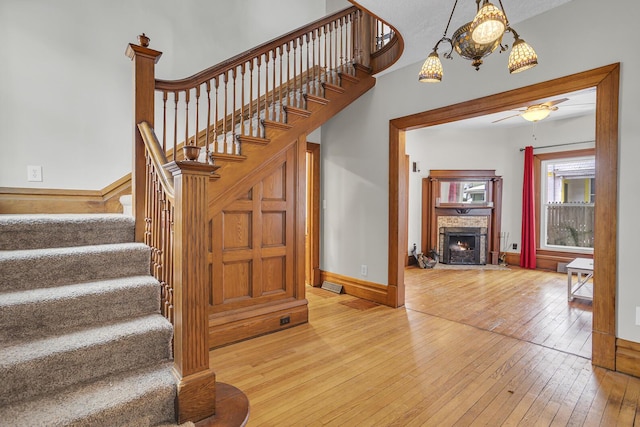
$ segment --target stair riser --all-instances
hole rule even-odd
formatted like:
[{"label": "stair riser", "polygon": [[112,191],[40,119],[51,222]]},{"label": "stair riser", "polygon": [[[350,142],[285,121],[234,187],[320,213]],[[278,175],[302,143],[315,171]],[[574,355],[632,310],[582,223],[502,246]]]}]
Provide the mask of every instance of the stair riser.
[{"label": "stair riser", "polygon": [[175,419],[174,403],[176,395],[175,381],[171,372],[171,362],[166,362],[155,368],[149,368],[103,378],[91,384],[81,384],[77,387],[46,395],[36,399],[0,407],[0,420],[11,420],[12,426],[101,426],[110,427],[114,426],[127,427],[153,426],[173,423]]},{"label": "stair riser", "polygon": [[132,242],[134,238],[134,223],[133,218],[113,215],[55,215],[51,216],[35,215],[8,215],[0,217],[0,250],[12,250],[35,249],[51,247],[67,247]]},{"label": "stair riser", "polygon": [[16,257],[0,257],[0,291],[4,292],[29,289],[59,286],[67,284],[149,274],[150,268],[150,249],[143,245],[131,244],[129,245],[114,245],[118,248],[107,247],[90,247],[96,249],[89,252],[65,252],[55,251],[45,254],[21,254]]},{"label": "stair riser", "polygon": [[170,342],[172,334],[171,327],[151,330],[145,333],[132,335],[90,346],[47,355],[37,359],[18,362],[14,364],[0,364],[0,376],[3,380],[4,385],[0,392],[0,406],[13,402],[56,391],[71,385],[99,378],[103,376],[151,365],[170,358]]},{"label": "stair riser", "polygon": [[90,291],[94,292],[99,289],[101,293],[90,293],[67,295],[61,298],[44,297],[35,300],[4,304],[9,298],[5,297],[4,301],[0,301],[0,341],[22,340],[57,333],[63,330],[80,326],[92,326],[121,319],[159,312],[160,300],[160,290],[159,283],[151,278],[144,278],[134,283],[123,285],[116,283],[108,286],[103,282],[91,283],[86,285],[87,289],[95,287]]}]

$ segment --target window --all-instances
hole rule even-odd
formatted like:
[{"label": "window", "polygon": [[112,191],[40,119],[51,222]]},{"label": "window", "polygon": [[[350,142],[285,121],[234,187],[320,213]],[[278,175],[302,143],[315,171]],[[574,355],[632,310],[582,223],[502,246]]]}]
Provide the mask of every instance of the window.
[{"label": "window", "polygon": [[595,155],[550,159],[541,161],[540,174],[541,201],[540,206],[540,249],[584,253],[593,253],[594,227],[595,174]]}]

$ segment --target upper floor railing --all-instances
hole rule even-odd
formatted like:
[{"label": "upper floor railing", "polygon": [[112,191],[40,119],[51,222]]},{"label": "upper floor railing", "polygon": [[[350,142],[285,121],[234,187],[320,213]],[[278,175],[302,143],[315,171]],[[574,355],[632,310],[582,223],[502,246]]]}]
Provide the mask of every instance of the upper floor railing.
[{"label": "upper floor railing", "polygon": [[203,146],[201,160],[212,162],[214,158],[225,158],[242,155],[241,145],[244,138],[262,138],[261,123],[266,120],[286,123],[287,108],[304,108],[306,95],[322,96],[324,84],[340,85],[341,74],[354,74],[354,64],[370,67],[372,54],[389,50],[389,46],[397,45],[399,39],[392,28],[355,7],[350,7],[245,52],[187,78],[178,80],[155,79],[155,116],[156,132],[169,159],[174,160],[181,154],[179,148],[182,144]]}]

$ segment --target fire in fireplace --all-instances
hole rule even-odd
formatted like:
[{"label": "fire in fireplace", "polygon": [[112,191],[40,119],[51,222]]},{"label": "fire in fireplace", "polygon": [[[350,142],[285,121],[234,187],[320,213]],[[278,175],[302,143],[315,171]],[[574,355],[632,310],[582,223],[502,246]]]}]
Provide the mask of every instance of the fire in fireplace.
[{"label": "fire in fireplace", "polygon": [[444,227],[440,229],[440,242],[441,262],[449,264],[455,264],[478,265],[486,264],[486,238],[487,232],[485,227]]}]

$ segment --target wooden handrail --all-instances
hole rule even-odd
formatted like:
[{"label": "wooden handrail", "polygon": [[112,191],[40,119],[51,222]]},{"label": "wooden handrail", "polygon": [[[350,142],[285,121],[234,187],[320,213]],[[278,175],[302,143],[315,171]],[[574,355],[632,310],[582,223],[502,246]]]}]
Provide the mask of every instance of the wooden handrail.
[{"label": "wooden handrail", "polygon": [[315,21],[290,32],[284,35],[273,39],[256,47],[252,48],[233,57],[184,79],[170,80],[156,79],[156,89],[170,91],[181,90],[199,85],[233,68],[241,65],[249,59],[263,55],[286,43],[303,36],[316,29],[332,23],[339,19],[347,16],[359,10],[354,5],[336,13]]},{"label": "wooden handrail", "polygon": [[146,147],[149,157],[158,173],[162,187],[172,202],[173,202],[175,193],[173,176],[163,167],[169,162],[152,128],[148,122],[144,121],[138,124],[138,128]]}]

